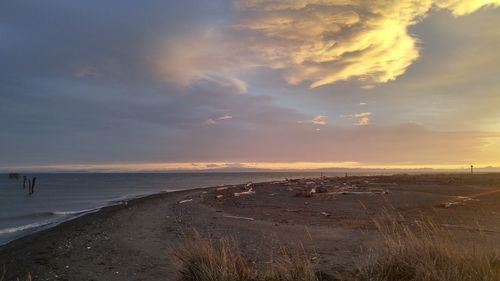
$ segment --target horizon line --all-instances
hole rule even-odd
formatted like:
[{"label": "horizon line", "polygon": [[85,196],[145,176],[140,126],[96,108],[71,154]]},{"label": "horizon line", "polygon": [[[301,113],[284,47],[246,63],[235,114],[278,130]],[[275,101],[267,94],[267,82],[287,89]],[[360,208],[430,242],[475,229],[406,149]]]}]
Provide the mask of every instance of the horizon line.
[{"label": "horizon line", "polygon": [[[472,164],[420,164],[408,163],[386,164],[371,164],[355,162],[303,162],[299,161],[297,162],[152,162],[148,163],[140,162],[108,163],[76,163],[66,164],[62,163],[52,164],[0,165],[0,172],[4,173],[11,172],[38,172],[42,171],[47,172],[93,172],[199,172],[208,171],[213,172],[220,171],[243,170],[267,171],[271,172],[276,171],[303,171],[319,172],[322,170],[372,170],[403,171],[422,170],[445,171],[454,171],[469,170]],[[500,164],[494,163],[488,163],[476,164],[472,163],[474,169],[491,169],[500,171]]]}]

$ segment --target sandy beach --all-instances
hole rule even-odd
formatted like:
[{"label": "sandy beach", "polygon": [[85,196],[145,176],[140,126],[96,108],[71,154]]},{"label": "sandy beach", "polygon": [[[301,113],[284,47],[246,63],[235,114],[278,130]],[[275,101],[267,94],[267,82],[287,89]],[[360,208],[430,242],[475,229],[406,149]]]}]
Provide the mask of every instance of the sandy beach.
[{"label": "sandy beach", "polygon": [[401,214],[410,224],[413,220],[430,219],[448,229],[465,241],[500,241],[500,174],[462,175],[458,174],[442,175],[406,175],[301,179],[245,185],[235,185],[160,194],[130,201],[126,204],[106,208],[41,232],[22,238],[0,247],[0,261],[5,267],[4,280],[14,280],[31,273],[34,280],[176,280],[174,250],[197,231],[202,237],[213,238],[231,236],[239,241],[242,252],[257,265],[267,263],[282,247],[302,249],[316,262],[319,270],[331,276],[332,280],[354,274],[369,249],[376,250],[380,245],[377,230],[372,220],[387,211]]}]

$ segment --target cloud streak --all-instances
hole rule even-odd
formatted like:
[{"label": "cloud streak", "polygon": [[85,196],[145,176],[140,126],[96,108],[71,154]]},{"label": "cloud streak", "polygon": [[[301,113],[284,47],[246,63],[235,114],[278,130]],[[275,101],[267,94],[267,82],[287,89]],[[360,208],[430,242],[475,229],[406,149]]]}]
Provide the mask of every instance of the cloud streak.
[{"label": "cloud streak", "polygon": [[228,120],[233,118],[233,116],[229,115],[226,115],[215,118],[210,118],[204,121],[203,123],[207,125],[214,125],[220,122],[221,121]]}]

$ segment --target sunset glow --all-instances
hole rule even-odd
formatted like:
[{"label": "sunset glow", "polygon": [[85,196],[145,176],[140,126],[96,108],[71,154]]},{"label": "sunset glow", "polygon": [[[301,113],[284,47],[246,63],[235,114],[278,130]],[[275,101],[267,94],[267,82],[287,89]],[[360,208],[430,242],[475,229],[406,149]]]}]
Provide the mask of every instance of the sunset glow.
[{"label": "sunset glow", "polygon": [[291,1],[221,0],[217,1],[153,1],[142,4],[82,3],[67,5],[33,2],[27,14],[23,4],[15,2],[0,4],[3,19],[0,28],[1,77],[0,82],[0,166],[2,170],[157,170],[252,169],[395,168],[459,169],[473,164],[479,167],[500,166],[499,92],[500,0],[404,0],[398,1],[318,0]]}]

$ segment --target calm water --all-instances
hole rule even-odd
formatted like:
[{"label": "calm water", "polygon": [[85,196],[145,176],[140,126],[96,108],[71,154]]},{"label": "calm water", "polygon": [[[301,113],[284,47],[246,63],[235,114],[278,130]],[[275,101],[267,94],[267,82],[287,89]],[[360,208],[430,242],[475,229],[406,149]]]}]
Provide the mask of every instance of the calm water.
[{"label": "calm water", "polygon": [[34,195],[28,196],[28,189],[22,189],[22,180],[9,179],[6,174],[0,174],[0,245],[34,232],[57,225],[59,223],[96,210],[105,206],[122,203],[126,200],[156,193],[215,186],[219,185],[280,180],[287,178],[312,177],[318,177],[320,173],[172,173],[150,174],[127,174],[118,173],[114,174],[30,174],[26,176],[37,176],[35,191]]}]

